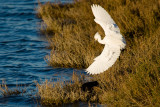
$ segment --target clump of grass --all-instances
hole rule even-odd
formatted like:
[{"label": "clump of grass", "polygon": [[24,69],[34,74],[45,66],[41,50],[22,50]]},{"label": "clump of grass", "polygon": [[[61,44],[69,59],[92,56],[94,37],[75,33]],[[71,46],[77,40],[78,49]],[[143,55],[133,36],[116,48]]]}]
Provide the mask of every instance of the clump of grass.
[{"label": "clump of grass", "polygon": [[44,105],[60,105],[66,103],[73,103],[77,101],[92,101],[96,102],[97,98],[96,100],[95,96],[96,98],[96,94],[90,93],[87,91],[86,92],[82,91],[81,87],[84,82],[84,77],[83,77],[84,75],[79,76],[75,73],[73,73],[72,80],[69,82],[65,82],[61,81],[57,82],[52,82],[47,80],[43,83],[41,84],[37,83],[38,91],[39,95],[41,99],[41,104]]},{"label": "clump of grass", "polygon": [[[95,34],[95,27],[92,27],[96,25],[93,21],[93,16],[91,15],[90,6],[84,3],[85,6],[84,11],[82,7],[79,11],[78,6],[82,6],[77,3],[73,5],[74,4],[67,4],[61,7],[61,6],[54,4],[48,3],[44,5],[43,6],[42,4],[40,8],[38,8],[39,15],[43,20],[46,26],[42,26],[42,31],[51,36],[49,39],[50,46],[52,49],[50,56],[46,56],[49,65],[56,67],[68,67],[83,68],[88,66],[92,61],[95,56],[98,55],[103,47],[94,41],[92,36]],[[100,50],[96,50],[97,52],[95,53],[95,48],[101,49]],[[89,14],[85,12],[88,10]]]},{"label": "clump of grass", "polygon": [[[86,68],[92,63],[94,58],[100,54],[103,48],[103,46],[94,41],[93,36],[98,30],[103,36],[103,30],[94,22],[94,18],[90,8],[91,4],[98,4],[105,8],[116,22],[120,29],[122,34],[125,38],[127,42],[126,48],[121,54],[120,58],[110,69],[105,72],[98,75],[93,76],[95,80],[99,81],[100,87],[93,92],[96,96],[94,101],[98,101],[100,103],[107,103],[108,106],[156,106],[160,105],[160,89],[160,35],[160,2],[157,0],[150,0],[150,2],[143,0],[103,0],[99,1],[95,0],[81,0],[80,2],[76,2],[73,4],[60,5],[58,4],[47,3],[43,5],[41,4],[37,11],[38,11],[38,16],[42,18],[45,24],[42,28],[42,32],[48,36],[48,40],[52,49],[50,55],[46,57],[49,65],[54,66],[63,67]],[[60,84],[60,89],[64,90],[65,84]],[[60,95],[59,91],[55,92],[54,90],[52,94],[56,93]],[[67,87],[74,88],[73,84]],[[68,103],[62,100],[60,102]],[[51,90],[55,88],[52,86]],[[47,97],[45,97],[46,102],[47,101]],[[85,94],[83,97],[86,98]],[[43,98],[41,94],[39,95]],[[65,96],[62,97],[65,99]],[[70,102],[69,100],[66,101]]]},{"label": "clump of grass", "polygon": [[4,81],[1,85],[0,83],[0,91],[1,95],[5,96],[18,95],[25,93],[27,91],[23,88],[20,87],[22,86],[15,86],[17,87],[13,89],[9,88],[8,87]]}]

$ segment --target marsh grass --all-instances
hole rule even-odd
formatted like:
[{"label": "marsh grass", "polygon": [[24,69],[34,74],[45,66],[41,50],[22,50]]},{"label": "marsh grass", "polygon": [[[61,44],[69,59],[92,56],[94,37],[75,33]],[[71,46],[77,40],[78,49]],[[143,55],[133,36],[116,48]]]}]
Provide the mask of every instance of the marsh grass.
[{"label": "marsh grass", "polygon": [[[91,4],[98,4],[105,8],[109,13],[115,21],[121,30],[121,34],[126,38],[127,44],[126,48],[121,54],[120,58],[116,62],[110,69],[105,72],[98,75],[93,75],[94,79],[98,81],[100,85],[94,92],[95,98],[91,101],[101,103],[105,103],[109,106],[160,106],[160,39],[160,0],[113,0],[80,0],[80,2],[75,1],[75,3],[62,5],[63,4],[51,4],[53,3],[40,4],[38,10],[38,16],[42,19],[44,23],[41,30],[48,38],[49,44],[50,42],[51,51],[50,55],[46,56],[47,63],[54,67],[65,67],[82,68],[86,68],[92,63],[94,58],[100,54],[104,46],[94,41],[93,36],[98,31],[103,37],[104,33],[100,26],[95,23],[93,15],[90,8]],[[50,90],[51,93],[44,98],[43,96],[48,91],[43,91],[44,93],[39,95],[45,103],[52,92],[52,95],[56,94],[59,98],[61,103],[65,103],[72,102],[72,100],[65,101],[66,96],[58,91],[51,91],[57,88],[52,86],[55,83],[51,83]],[[76,88],[82,84],[77,82],[78,84],[74,86],[75,83],[68,85],[68,88],[74,88],[77,90],[74,94],[78,93],[79,100],[85,99],[86,98],[85,94],[82,95],[80,91]],[[67,93],[72,93],[67,91],[65,88],[66,84],[61,84],[58,90],[62,90]],[[45,90],[46,86],[44,86],[51,82],[47,82],[38,86],[40,90]],[[56,101],[53,97],[49,99],[54,102]],[[72,99],[72,95],[67,98]],[[83,96],[82,99],[79,96]]]},{"label": "marsh grass", "polygon": [[21,94],[22,96],[26,91],[26,89],[22,88],[22,86],[17,85],[16,88],[9,88],[4,81],[2,82],[4,83],[0,84],[0,91],[1,95],[5,97],[6,96],[19,95]]},{"label": "marsh grass", "polygon": [[[58,82],[50,81],[46,80],[45,82],[41,84],[37,83],[38,91],[39,96],[40,96],[42,106],[43,105],[61,105],[65,103],[74,103],[78,101],[86,101],[97,102],[96,95],[96,93],[90,93],[87,91],[82,91],[81,87],[85,80],[84,79],[84,75],[79,76],[75,73],[73,73],[72,78],[70,82],[66,82],[59,80]],[[95,87],[93,88],[97,88],[99,87]]]}]

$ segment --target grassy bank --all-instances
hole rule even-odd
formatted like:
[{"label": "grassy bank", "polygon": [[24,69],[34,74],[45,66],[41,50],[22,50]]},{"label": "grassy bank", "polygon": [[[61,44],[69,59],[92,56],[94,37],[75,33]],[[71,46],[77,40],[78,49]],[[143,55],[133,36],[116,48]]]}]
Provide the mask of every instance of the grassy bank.
[{"label": "grassy bank", "polygon": [[[103,0],[99,1],[95,0],[81,0],[81,2],[75,2],[74,4],[58,5],[50,3],[40,4],[38,10],[37,8],[39,18],[42,18],[43,22],[41,32],[47,35],[50,45],[51,51],[50,55],[46,57],[48,64],[54,67],[65,67],[82,68],[86,68],[92,63],[94,58],[100,54],[104,46],[94,41],[93,36],[97,31],[104,36],[104,33],[100,26],[95,23],[93,15],[91,11],[91,4],[98,4],[105,8],[108,11],[119,27],[123,36],[124,36],[127,42],[126,49],[122,52],[120,57],[113,66],[108,70],[102,74],[93,76],[95,81],[96,80],[99,82],[100,86],[95,89],[94,93],[88,94],[83,93],[80,89],[82,82],[76,82],[72,84],[68,83],[59,85],[58,88],[53,87],[53,83],[46,82],[46,83],[39,85],[38,84],[40,96],[45,104],[51,104],[59,102],[56,104],[73,102],[81,100],[84,101],[91,101],[101,103],[105,103],[111,106],[156,106],[160,105],[160,101],[157,99],[160,99],[160,2],[157,0],[149,0],[151,1],[143,0]],[[50,93],[43,97],[47,91],[46,87],[50,88]],[[76,91],[72,90],[68,91],[68,87],[69,88],[73,88],[75,87]],[[56,99],[53,97],[48,97],[51,95],[57,95]],[[41,89],[44,93],[42,95]],[[67,90],[65,87],[67,84]],[[54,91],[56,89],[60,90]]]}]

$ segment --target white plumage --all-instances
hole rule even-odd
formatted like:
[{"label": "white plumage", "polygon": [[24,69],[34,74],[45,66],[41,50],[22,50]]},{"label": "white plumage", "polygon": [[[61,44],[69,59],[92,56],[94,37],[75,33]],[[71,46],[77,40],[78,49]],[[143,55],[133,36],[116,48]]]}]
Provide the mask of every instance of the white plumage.
[{"label": "white plumage", "polygon": [[101,54],[97,57],[95,58],[93,63],[86,69],[86,72],[90,74],[97,74],[101,73],[105,71],[109,68],[115,63],[117,59],[120,55],[120,51],[125,48],[126,44],[125,40],[121,34],[120,35],[120,31],[118,27],[114,21],[111,17],[107,12],[105,9],[98,5],[92,5],[91,7],[93,14],[95,17],[94,21],[100,25],[103,29],[105,33],[105,36],[102,41],[101,37],[98,32],[95,34],[94,38],[100,43],[105,45],[103,50]]}]

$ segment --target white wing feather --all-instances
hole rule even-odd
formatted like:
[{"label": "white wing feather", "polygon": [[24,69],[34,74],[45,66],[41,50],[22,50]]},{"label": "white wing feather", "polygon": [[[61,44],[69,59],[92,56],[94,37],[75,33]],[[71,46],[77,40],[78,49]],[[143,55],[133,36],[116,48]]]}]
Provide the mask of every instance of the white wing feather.
[{"label": "white wing feather", "polygon": [[120,49],[114,49],[116,50],[109,49],[111,48],[107,45],[105,45],[104,49],[100,55],[94,59],[94,62],[85,70],[90,74],[97,74],[101,73],[105,71],[109,68],[115,63],[117,59],[120,55]]},{"label": "white wing feather", "polygon": [[102,21],[103,23],[108,24],[115,24],[114,20],[112,19],[110,15],[109,15],[105,9],[98,5],[92,5],[91,8],[96,20]]},{"label": "white wing feather", "polygon": [[104,30],[106,35],[107,32],[108,34],[109,27],[111,31],[112,30],[118,33],[120,33],[120,31],[118,27],[114,21],[105,9],[98,5],[92,5],[91,7],[93,14],[95,17],[94,21],[100,25],[101,25],[101,26]]},{"label": "white wing feather", "polygon": [[101,25],[101,26],[104,30],[106,35],[102,41],[101,38],[99,34],[97,33],[96,32],[95,38],[99,43],[104,44],[105,44],[105,46],[102,52],[99,56],[95,58],[93,63],[86,69],[86,72],[90,74],[97,74],[101,73],[105,71],[109,68],[115,63],[117,59],[120,55],[120,50],[125,48],[126,43],[124,38],[123,37],[120,33],[120,31],[118,27],[114,21],[111,17],[101,6],[97,5],[91,5],[92,11],[95,17],[95,22]]}]

